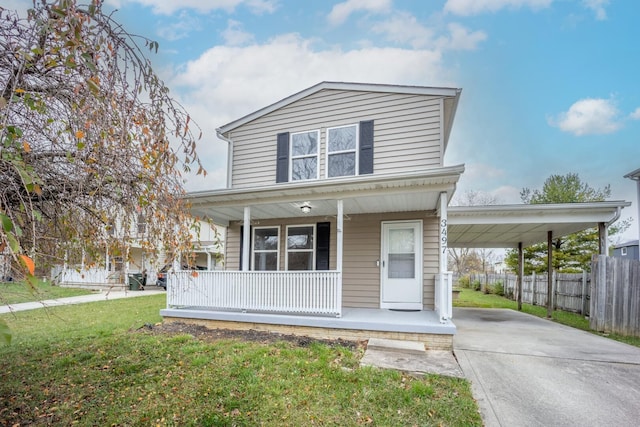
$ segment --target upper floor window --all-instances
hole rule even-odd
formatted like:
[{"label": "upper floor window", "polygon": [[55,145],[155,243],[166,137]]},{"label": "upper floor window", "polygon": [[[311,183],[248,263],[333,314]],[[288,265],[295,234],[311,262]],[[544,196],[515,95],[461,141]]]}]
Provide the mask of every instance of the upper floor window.
[{"label": "upper floor window", "polygon": [[327,177],[351,176],[357,174],[356,166],[358,163],[358,125],[350,125],[327,129]]},{"label": "upper floor window", "polygon": [[318,179],[318,163],[319,141],[319,131],[310,131],[291,134],[291,181],[301,180]]}]

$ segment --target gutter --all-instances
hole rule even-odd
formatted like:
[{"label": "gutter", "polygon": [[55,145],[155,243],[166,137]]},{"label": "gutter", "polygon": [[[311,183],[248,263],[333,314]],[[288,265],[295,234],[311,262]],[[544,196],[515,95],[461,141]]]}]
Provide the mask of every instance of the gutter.
[{"label": "gutter", "polygon": [[228,143],[227,164],[227,177],[226,188],[229,189],[231,188],[232,168],[233,146],[233,142],[231,138],[226,138],[222,132],[219,127],[216,131],[217,136]]},{"label": "gutter", "polygon": [[616,210],[616,212],[611,220],[608,221],[605,225],[607,228],[612,224],[617,221],[620,218],[622,209],[619,205]]}]

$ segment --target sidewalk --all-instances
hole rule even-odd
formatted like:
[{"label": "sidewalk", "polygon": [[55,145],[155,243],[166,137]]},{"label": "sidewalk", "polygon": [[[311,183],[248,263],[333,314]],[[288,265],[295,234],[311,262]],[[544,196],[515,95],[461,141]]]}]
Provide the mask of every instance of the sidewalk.
[{"label": "sidewalk", "polygon": [[147,296],[165,293],[163,289],[155,290],[157,289],[150,290],[149,289],[142,291],[103,291],[92,294],[79,296],[39,301],[15,304],[4,306],[0,306],[0,314],[59,306],[85,303],[126,298]]}]

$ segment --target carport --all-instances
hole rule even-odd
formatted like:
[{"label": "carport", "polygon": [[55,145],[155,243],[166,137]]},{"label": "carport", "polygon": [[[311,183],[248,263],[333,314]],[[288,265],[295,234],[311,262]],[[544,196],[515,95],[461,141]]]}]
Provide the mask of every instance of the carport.
[{"label": "carport", "polygon": [[[622,208],[632,205],[626,201],[604,201],[602,202],[555,204],[462,206],[448,207],[448,248],[517,248],[519,252],[519,264],[517,292],[518,308],[521,309],[522,281],[524,266],[523,247],[547,241],[547,270],[552,272],[552,243],[553,239],[595,227],[599,230],[599,254],[608,255],[607,241],[608,227],[620,218]],[[551,295],[552,281],[551,274],[548,274],[548,291]],[[551,299],[549,299],[548,316],[552,313]]]}]

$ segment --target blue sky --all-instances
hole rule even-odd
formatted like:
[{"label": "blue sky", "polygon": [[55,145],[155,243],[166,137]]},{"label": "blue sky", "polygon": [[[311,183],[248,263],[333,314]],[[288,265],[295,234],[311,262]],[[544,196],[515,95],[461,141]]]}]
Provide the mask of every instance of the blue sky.
[{"label": "blue sky", "polygon": [[[118,9],[114,16],[129,30],[160,42],[160,52],[150,58],[174,95],[183,103],[205,132],[198,150],[210,175],[205,179],[189,177],[187,189],[195,190],[224,187],[226,144],[216,138],[215,128],[324,80],[455,87],[464,89],[445,161],[447,165],[464,163],[467,169],[458,186],[458,194],[471,190],[492,194],[502,203],[520,203],[519,192],[523,187],[540,188],[548,175],[574,172],[595,188],[611,184],[612,198],[633,201],[633,206],[623,212],[623,217],[634,217],[634,224],[621,240],[638,238],[635,183],[622,175],[640,167],[640,30],[636,20],[640,14],[640,2],[628,0],[183,0],[107,0],[108,7]],[[9,0],[9,5],[31,3],[26,0]]]}]

